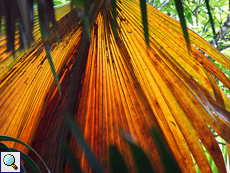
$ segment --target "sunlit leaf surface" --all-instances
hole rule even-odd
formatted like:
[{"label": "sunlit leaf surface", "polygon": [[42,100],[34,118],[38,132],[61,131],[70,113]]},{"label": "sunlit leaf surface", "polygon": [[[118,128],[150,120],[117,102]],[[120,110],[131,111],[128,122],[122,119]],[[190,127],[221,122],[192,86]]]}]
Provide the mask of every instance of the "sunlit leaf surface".
[{"label": "sunlit leaf surface", "polygon": [[[15,53],[18,57],[11,56],[10,53],[4,52],[6,45],[2,44],[3,50],[1,57],[2,59],[0,63],[1,74],[0,91],[0,134],[8,135],[13,137],[18,138],[27,143],[31,143],[33,139],[34,133],[38,126],[42,114],[44,110],[44,105],[46,105],[51,93],[50,88],[54,87],[54,81],[48,60],[46,57],[46,53],[41,42],[40,33],[35,29],[34,33],[37,42],[36,45],[27,50],[25,54],[19,51]],[[53,41],[51,55],[53,59],[53,62],[58,74],[59,74],[65,62],[80,38],[81,31],[78,25],[78,21],[76,17],[72,16],[68,12],[67,18],[70,20],[68,21],[64,17],[59,22],[59,35],[61,39],[61,43],[59,45]],[[56,9],[56,18],[59,19],[65,15],[70,9],[69,4]],[[7,147],[12,147],[15,145],[10,145]],[[38,27],[35,23],[35,28],[38,28]],[[4,39],[2,43],[7,42]],[[73,23],[69,22],[69,21],[73,21]]]},{"label": "sunlit leaf surface", "polygon": [[[211,172],[211,167],[203,149],[203,145],[211,156],[220,172],[226,172],[225,163],[220,149],[210,129],[211,128],[221,136],[225,141],[230,142],[230,102],[224,93],[217,85],[213,77],[217,78],[230,90],[230,80],[207,58],[196,48],[198,48],[230,70],[230,61],[204,40],[193,32],[188,30],[191,46],[189,53],[180,23],[151,7],[147,5],[149,36],[149,47],[146,46],[139,1],[119,0],[117,4],[117,10],[118,38],[116,42],[109,16],[110,10],[102,7],[93,26],[91,33],[91,44],[85,51],[83,59],[86,63],[77,64],[83,71],[81,79],[76,85],[81,86],[73,102],[75,122],[79,127],[86,141],[105,171],[109,171],[109,145],[116,146],[124,159],[130,172],[137,171],[132,152],[120,133],[128,134],[134,143],[143,149],[151,164],[157,172],[165,171],[160,155],[150,134],[152,127],[161,129],[171,150],[183,172],[196,172],[194,165],[194,159],[201,172]],[[57,172],[62,164],[64,159],[57,160],[61,150],[60,143],[68,137],[72,148],[75,152],[82,170],[87,173],[92,171],[84,153],[80,150],[72,135],[68,135],[63,116],[73,61],[77,53],[77,47],[70,56],[70,51],[79,43],[81,32],[76,23],[60,41],[60,45],[56,46],[51,53],[54,63],[60,77],[60,83],[63,90],[61,98],[57,95],[57,88],[51,89],[54,83],[48,61],[44,59],[45,51],[36,46],[33,51],[22,57],[18,63],[2,78],[0,86],[0,118],[1,128],[0,133],[16,137],[28,143],[32,143],[32,137],[35,136],[33,145],[44,158],[51,172]],[[70,14],[65,17],[66,24],[58,23],[67,31],[66,25],[72,22]],[[67,163],[62,169],[66,171],[71,170]],[[37,126],[38,130],[35,135]],[[43,117],[41,118],[44,109]]]}]

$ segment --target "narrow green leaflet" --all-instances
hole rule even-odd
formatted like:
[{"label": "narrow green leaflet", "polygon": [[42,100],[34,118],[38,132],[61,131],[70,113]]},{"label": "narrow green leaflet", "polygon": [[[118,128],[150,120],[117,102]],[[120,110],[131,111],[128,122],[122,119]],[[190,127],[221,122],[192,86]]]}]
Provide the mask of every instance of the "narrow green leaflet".
[{"label": "narrow green leaflet", "polygon": [[86,156],[95,173],[101,173],[103,172],[98,162],[95,157],[91,151],[89,147],[86,143],[81,133],[78,128],[74,122],[74,120],[72,118],[68,117],[67,120],[67,122],[71,131],[74,135],[76,140],[78,141],[79,145],[85,153]]},{"label": "narrow green leaflet", "polygon": [[209,16],[212,27],[213,33],[213,37],[215,37],[215,32],[216,34],[213,20],[211,13],[209,4],[209,0],[205,0],[206,6],[206,7],[208,11]]},{"label": "narrow green leaflet", "polygon": [[83,23],[84,21],[84,25],[86,32],[86,33],[90,43],[91,43],[91,29],[89,24],[88,17],[86,13],[84,13],[84,19]]},{"label": "narrow green leaflet", "polygon": [[54,31],[57,42],[60,43],[59,38],[57,31],[57,23],[55,17],[54,7],[53,0],[46,0],[47,8],[49,9],[47,9],[49,12],[47,14],[49,18],[49,20],[52,24]]},{"label": "narrow green leaflet", "polygon": [[55,82],[58,88],[59,94],[60,96],[61,94],[61,87],[59,81],[59,79],[55,70],[55,68],[51,57],[50,53],[46,48],[46,52],[49,63],[51,67],[52,72],[55,80]]},{"label": "narrow green leaflet", "polygon": [[16,15],[15,12],[16,12],[15,3],[11,1],[2,1],[3,4],[1,4],[3,9],[7,9],[8,10],[3,10],[5,18],[6,33],[7,39],[7,51],[13,50],[13,53],[16,53],[14,52],[15,50],[14,44],[15,42],[15,29],[16,31],[15,24]]},{"label": "narrow green leaflet", "polygon": [[149,36],[148,27],[147,14],[146,1],[144,0],[140,0],[141,9],[142,17],[143,24],[144,28],[144,32],[145,38],[147,45],[149,45]]},{"label": "narrow green leaflet", "polygon": [[87,11],[88,4],[88,0],[84,0],[84,19],[83,23],[84,21],[84,25],[86,32],[88,38],[90,43],[91,43],[91,30],[88,18]]},{"label": "narrow green leaflet", "polygon": [[84,1],[82,0],[71,0],[71,1],[75,6],[77,9],[84,9]]},{"label": "narrow green leaflet", "polygon": [[[33,27],[33,21],[32,22],[31,18],[33,19],[33,12],[31,14],[31,11],[33,11],[33,6],[30,5],[32,5],[31,1],[25,0],[17,0],[18,9],[19,13],[19,18],[21,22],[24,27],[20,27],[20,30],[21,38],[26,38],[28,42],[28,46],[30,46],[32,41],[33,41],[32,29]],[[26,41],[22,39],[21,43],[22,43],[21,47],[25,47],[24,44],[25,44],[24,41]]]},{"label": "narrow green leaflet", "polygon": [[23,165],[21,163],[21,173],[27,173],[27,172]]},{"label": "narrow green leaflet", "polygon": [[1,143],[0,144],[0,151],[10,151],[10,150],[5,144]]},{"label": "narrow green leaflet", "polygon": [[160,156],[165,169],[165,172],[170,173],[170,172],[174,172],[178,173],[182,172],[173,154],[172,153],[168,144],[162,133],[161,133],[156,129],[152,129],[152,136],[155,143],[158,151],[159,151]]},{"label": "narrow green leaflet", "polygon": [[[32,173],[40,173],[41,172],[36,163],[28,156],[22,152],[21,153],[21,158]],[[19,151],[13,148],[10,148],[11,151]]]},{"label": "narrow green leaflet", "polygon": [[183,6],[181,0],[174,0],[175,2],[176,7],[180,20],[181,26],[183,31],[184,37],[186,41],[188,49],[190,49],[189,35],[188,34],[186,23],[184,13]]},{"label": "narrow green leaflet", "polygon": [[28,145],[21,141],[15,138],[14,138],[7,136],[0,135],[0,141],[9,141],[16,142],[22,144],[22,145],[27,147],[28,148],[33,152],[37,155],[35,156],[39,156],[38,157],[42,162],[46,168],[49,173],[50,173],[50,172],[46,164],[45,163],[36,151]]},{"label": "narrow green leaflet", "polygon": [[[58,87],[59,95],[61,95],[61,86],[60,86],[58,77],[54,67],[52,59],[50,54],[51,46],[50,39],[51,41],[51,34],[49,22],[51,21],[52,22],[56,37],[56,38],[59,43],[59,39],[57,33],[57,27],[54,15],[53,3],[52,0],[47,1],[47,6],[42,6],[42,3],[38,0],[37,0],[39,13],[39,21],[41,34],[45,48],[48,60],[51,67],[52,72],[57,86]],[[49,10],[49,12],[47,15],[43,14],[42,9],[45,10]]]},{"label": "narrow green leaflet", "polygon": [[[31,172],[35,173],[39,173],[41,172],[37,165],[36,164],[32,159],[22,152],[21,153],[21,158],[24,162]],[[0,144],[0,151],[19,151],[13,148],[8,148],[5,144],[1,143]],[[21,163],[21,171],[22,173],[26,173],[27,172]]]},{"label": "narrow green leaflet", "polygon": [[112,17],[113,29],[114,35],[116,39],[118,35],[117,30],[117,14],[116,9],[117,5],[116,4],[116,0],[111,0],[112,13]]},{"label": "narrow green leaflet", "polygon": [[72,170],[76,173],[82,173],[82,171],[79,164],[76,159],[67,143],[64,143],[64,148],[65,156],[68,160],[71,166]]},{"label": "narrow green leaflet", "polygon": [[115,146],[109,146],[109,162],[111,166],[111,169],[113,173],[128,173],[128,169],[125,163],[123,158]]},{"label": "narrow green leaflet", "polygon": [[3,10],[4,10],[3,7],[3,1],[0,1],[0,33],[1,35],[2,27],[2,16],[4,15]]},{"label": "narrow green leaflet", "polygon": [[71,0],[71,8],[73,8],[73,4],[74,4],[78,12],[78,17],[80,18],[84,25],[84,28],[86,32],[87,36],[89,40],[90,43],[91,41],[91,30],[88,17],[87,15],[88,1],[89,0]]},{"label": "narrow green leaflet", "polygon": [[[46,48],[46,43],[51,39],[51,35],[49,27],[45,26],[47,25],[47,21],[43,18],[45,18],[44,15],[45,14],[41,14],[43,13],[39,11],[38,19],[39,19],[40,30],[44,45]],[[40,8],[38,3],[38,9],[42,8],[41,7]]]},{"label": "narrow green leaflet", "polygon": [[[1,143],[0,144],[0,151],[12,151],[12,149],[8,148],[5,144]],[[27,173],[27,172],[22,164],[21,165],[21,173]]]},{"label": "narrow green leaflet", "polygon": [[138,170],[139,173],[146,172],[150,173],[154,173],[154,171],[148,158],[143,150],[135,145],[130,141],[124,137],[124,138],[127,142],[128,143],[133,155],[133,157],[137,166]]}]

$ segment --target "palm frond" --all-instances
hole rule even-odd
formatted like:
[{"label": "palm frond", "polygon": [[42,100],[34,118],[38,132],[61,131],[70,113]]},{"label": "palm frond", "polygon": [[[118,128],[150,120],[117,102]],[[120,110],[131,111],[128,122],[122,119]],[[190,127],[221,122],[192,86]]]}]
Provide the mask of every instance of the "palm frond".
[{"label": "palm frond", "polygon": [[[15,59],[13,55],[6,56],[2,55],[4,58],[1,63],[0,102],[1,107],[0,114],[1,115],[0,120],[1,124],[0,133],[17,138],[27,143],[31,143],[33,139],[32,136],[38,125],[44,109],[43,105],[46,105],[51,94],[51,90],[54,85],[54,81],[52,77],[52,72],[47,58],[46,57],[46,52],[43,48],[40,34],[36,32],[39,28],[34,33],[37,45],[27,50],[26,54],[17,52],[20,56]],[[59,45],[54,41],[52,43],[52,48],[51,55],[53,59],[53,62],[58,74],[59,74],[68,57],[80,39],[81,32],[78,18],[68,13],[68,15],[58,22],[60,30],[59,35],[61,42]],[[57,9],[56,14],[56,18],[59,19],[68,12],[70,9],[69,3]],[[9,147],[14,147],[14,144],[10,144]],[[4,47],[5,43],[6,42],[2,42]],[[22,132],[30,132],[27,134]]]}]

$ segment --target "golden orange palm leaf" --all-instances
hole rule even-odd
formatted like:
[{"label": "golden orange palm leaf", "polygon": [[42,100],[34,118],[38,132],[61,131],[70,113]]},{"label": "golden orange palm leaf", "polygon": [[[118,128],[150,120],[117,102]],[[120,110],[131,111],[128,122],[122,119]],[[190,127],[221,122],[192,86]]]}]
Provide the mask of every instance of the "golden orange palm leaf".
[{"label": "golden orange palm leaf", "polygon": [[[148,6],[149,37],[149,47],[146,46],[143,32],[140,8],[137,1],[122,0],[117,2],[118,37],[116,41],[112,31],[110,12],[106,5],[101,9],[96,19],[91,32],[91,44],[87,50],[77,50],[69,57],[70,53],[79,43],[81,32],[77,22],[73,28],[51,52],[55,67],[60,75],[61,83],[64,92],[61,97],[57,96],[57,89],[54,88],[51,95],[51,89],[54,83],[48,62],[45,58],[44,50],[38,48],[32,51],[39,53],[28,52],[3,78],[0,85],[0,119],[1,127],[0,134],[16,137],[25,142],[30,143],[34,140],[33,146],[40,151],[41,156],[47,156],[45,160],[55,173],[58,169],[53,165],[62,163],[63,159],[56,161],[56,154],[61,151],[58,146],[67,133],[62,123],[64,107],[67,98],[68,80],[71,75],[72,62],[78,51],[85,51],[83,61],[78,64],[83,73],[78,72],[82,80],[74,86],[82,86],[72,103],[75,107],[74,116],[77,124],[80,128],[86,141],[106,172],[110,170],[108,161],[109,155],[108,149],[109,145],[116,145],[129,166],[130,173],[136,170],[132,156],[120,133],[129,134],[131,139],[146,152],[157,172],[164,172],[160,157],[154,142],[149,133],[152,127],[161,129],[180,167],[183,172],[196,172],[194,166],[194,160],[202,172],[212,172],[204,151],[202,145],[204,146],[211,156],[220,172],[226,172],[225,162],[217,142],[210,129],[211,128],[226,141],[228,147],[230,140],[230,101],[224,93],[216,83],[214,77],[219,79],[230,90],[230,80],[206,57],[198,49],[204,52],[230,70],[230,61],[224,56],[199,36],[190,30],[189,31],[191,50],[188,52],[181,28],[180,23],[157,10],[152,7]],[[71,145],[75,151],[82,169],[86,172],[92,171],[83,153],[77,146],[72,136]],[[64,20],[71,24],[71,15],[67,15]],[[39,127],[39,123],[48,100],[48,104]],[[68,165],[64,170],[69,171]],[[59,27],[64,24],[59,22]],[[66,62],[65,69],[62,68]],[[37,127],[38,131],[35,136]]]}]

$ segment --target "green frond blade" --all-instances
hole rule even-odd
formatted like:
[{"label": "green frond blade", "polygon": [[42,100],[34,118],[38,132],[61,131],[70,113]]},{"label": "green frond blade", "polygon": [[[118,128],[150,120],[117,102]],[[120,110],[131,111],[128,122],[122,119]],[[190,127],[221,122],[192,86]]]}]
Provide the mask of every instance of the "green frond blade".
[{"label": "green frond blade", "polygon": [[68,160],[70,164],[73,171],[77,173],[83,173],[78,162],[72,152],[70,148],[67,143],[64,143],[64,148],[65,156]]},{"label": "green frond blade", "polygon": [[116,39],[118,35],[117,30],[117,14],[116,10],[117,6],[116,4],[116,0],[111,0],[112,13],[112,17],[113,31],[115,37]]},{"label": "green frond blade", "polygon": [[46,48],[46,52],[49,63],[51,67],[52,72],[55,80],[55,82],[58,88],[59,94],[60,96],[61,94],[61,87],[59,81],[59,79],[55,70],[55,68],[51,57],[50,53]]},{"label": "green frond blade", "polygon": [[78,141],[79,145],[81,148],[85,153],[86,157],[88,160],[94,171],[94,172],[98,173],[102,173],[103,172],[98,162],[95,157],[91,151],[89,147],[85,141],[81,133],[78,128],[74,122],[74,121],[71,117],[67,118],[67,122],[69,127],[71,131],[75,137],[76,140]]},{"label": "green frond blade", "polygon": [[166,172],[175,172],[179,173],[182,172],[173,154],[172,153],[170,148],[163,134],[157,129],[152,129],[152,136],[155,143],[158,151],[159,151],[160,156]]},{"label": "green frond blade", "polygon": [[23,165],[21,163],[21,173],[27,173],[27,172]]},{"label": "green frond blade", "polygon": [[209,0],[205,0],[207,11],[208,9],[208,13],[212,27],[213,33],[213,37],[215,37],[215,32],[216,34],[215,30],[214,23],[211,12],[209,2]]},{"label": "green frond blade", "polygon": [[149,44],[149,38],[148,25],[147,14],[146,1],[144,0],[140,0],[141,10],[142,16],[142,18],[144,30],[145,39],[148,46]]},{"label": "green frond blade", "polygon": [[84,13],[84,22],[83,20],[84,24],[85,30],[90,43],[91,43],[91,29],[89,24],[88,15],[87,17],[86,13]]},{"label": "green frond blade", "polygon": [[19,143],[28,148],[34,153],[35,153],[37,157],[41,160],[44,165],[49,173],[50,173],[50,172],[47,166],[43,160],[35,150],[28,145],[21,141],[15,138],[7,136],[1,135],[0,136],[0,141],[10,141]]},{"label": "green frond blade", "polygon": [[180,20],[181,26],[183,31],[184,37],[186,41],[188,49],[190,46],[190,44],[189,37],[187,29],[186,22],[184,14],[183,6],[181,0],[174,0],[175,2],[176,7]]},{"label": "green frond blade", "polygon": [[115,173],[128,173],[128,169],[121,154],[120,154],[118,150],[115,146],[111,146],[110,144],[109,149],[109,160],[111,167],[112,172]]},{"label": "green frond blade", "polygon": [[[21,153],[21,158],[24,162],[31,172],[36,173],[40,173],[41,172],[36,163],[28,156],[22,152]],[[19,151],[13,148],[10,148],[11,151]]]},{"label": "green frond blade", "polygon": [[132,154],[138,169],[138,172],[143,172],[154,173],[154,171],[149,160],[147,156],[143,150],[137,146],[132,142],[124,137],[124,138],[127,142],[132,152]]}]

